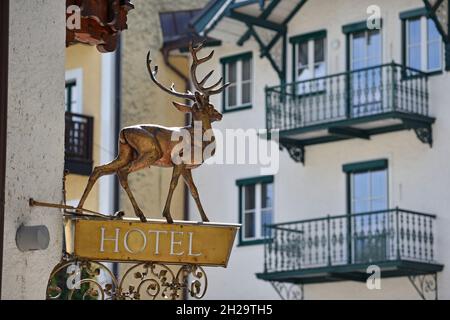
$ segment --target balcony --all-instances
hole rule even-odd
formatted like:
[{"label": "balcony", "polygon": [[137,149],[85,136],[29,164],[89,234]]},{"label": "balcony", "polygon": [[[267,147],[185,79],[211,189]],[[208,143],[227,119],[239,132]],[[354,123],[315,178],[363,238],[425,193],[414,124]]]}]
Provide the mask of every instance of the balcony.
[{"label": "balcony", "polygon": [[93,148],[93,118],[88,116],[67,112],[66,111],[65,120],[65,169],[74,174],[85,175],[90,175],[93,164],[92,152]]},{"label": "balcony", "polygon": [[412,277],[422,275],[434,274],[442,270],[444,266],[435,262],[435,234],[434,230],[436,218],[434,215],[404,210],[396,208],[390,210],[338,216],[329,216],[321,218],[278,224],[267,226],[271,231],[271,238],[265,243],[264,262],[264,272],[257,274],[258,278],[269,281],[302,284],[320,283],[347,280],[366,282],[368,277],[367,268],[371,265],[377,265],[380,269],[382,278],[407,276]]},{"label": "balcony", "polygon": [[280,129],[280,144],[286,148],[294,160],[304,162],[304,146],[355,138],[370,140],[372,135],[402,130],[414,130],[420,141],[432,145],[432,125],[436,119],[429,116],[428,81],[427,74],[417,70],[393,63],[336,74],[310,80],[296,82],[266,89],[266,121],[267,129]]}]

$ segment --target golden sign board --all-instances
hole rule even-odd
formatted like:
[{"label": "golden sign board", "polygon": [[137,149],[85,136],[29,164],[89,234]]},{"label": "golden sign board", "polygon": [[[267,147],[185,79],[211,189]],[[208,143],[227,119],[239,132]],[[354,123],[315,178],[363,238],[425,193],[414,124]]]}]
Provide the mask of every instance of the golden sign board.
[{"label": "golden sign board", "polygon": [[96,220],[70,219],[66,222],[66,236],[67,252],[79,258],[103,261],[130,262],[152,262],[201,265],[210,266],[227,266],[233,243],[240,225],[207,223],[183,222],[177,222],[169,224],[160,220],[154,220],[143,223],[136,219],[112,220]]}]

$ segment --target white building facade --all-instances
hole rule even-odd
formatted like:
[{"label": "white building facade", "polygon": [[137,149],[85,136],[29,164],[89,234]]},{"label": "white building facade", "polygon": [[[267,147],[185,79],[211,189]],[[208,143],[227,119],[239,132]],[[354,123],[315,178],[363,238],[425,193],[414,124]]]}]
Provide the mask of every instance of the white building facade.
[{"label": "white building facade", "polygon": [[[213,222],[243,223],[227,270],[208,268],[209,286],[206,299],[277,299],[279,290],[283,298],[328,299],[393,299],[450,298],[449,245],[450,167],[447,160],[450,156],[450,111],[447,104],[450,99],[450,48],[445,46],[433,20],[427,18],[424,2],[420,0],[349,0],[345,1],[309,0],[283,0],[279,1],[212,1],[192,23],[198,32],[222,40],[222,45],[216,49],[213,65],[222,66],[221,73],[231,85],[224,95],[213,97],[211,102],[225,114],[223,120],[213,126],[219,129],[280,129],[279,171],[272,175],[262,175],[259,165],[205,165],[193,173],[206,211]],[[381,271],[381,282],[365,282],[374,271]],[[195,202],[190,202],[191,220],[197,217]]]}]

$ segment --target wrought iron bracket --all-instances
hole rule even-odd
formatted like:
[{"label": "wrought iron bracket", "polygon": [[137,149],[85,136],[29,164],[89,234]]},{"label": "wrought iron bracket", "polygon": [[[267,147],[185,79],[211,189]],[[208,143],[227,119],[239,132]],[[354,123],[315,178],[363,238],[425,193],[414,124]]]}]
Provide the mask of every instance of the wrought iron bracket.
[{"label": "wrought iron bracket", "polygon": [[291,158],[296,162],[300,163],[305,164],[305,146],[294,141],[288,140],[280,140],[280,150],[282,150],[285,148],[288,152]]},{"label": "wrought iron bracket", "polygon": [[433,138],[431,125],[429,126],[422,127],[416,128],[414,128],[414,130],[418,139],[422,142],[426,144],[429,144],[431,148],[433,143]]},{"label": "wrought iron bracket", "polygon": [[438,300],[438,290],[437,273],[432,273],[434,274],[416,275],[412,276],[408,276],[409,281],[410,281],[414,288],[423,300]]},{"label": "wrought iron bracket", "polygon": [[117,278],[106,263],[87,260],[78,260],[67,255],[54,269],[48,281],[46,296],[48,300],[74,299],[93,300],[115,300],[168,299],[175,300],[181,298],[184,291],[193,298],[200,299],[204,297],[207,289],[207,279],[205,271],[200,266],[192,265],[168,266],[164,264],[150,262],[135,264],[128,268],[121,278]]},{"label": "wrought iron bracket", "polygon": [[296,284],[286,283],[274,281],[270,281],[270,283],[282,300],[304,300],[304,285],[302,284]]},{"label": "wrought iron bracket", "polygon": [[414,130],[417,137],[422,143],[429,144],[431,148],[432,147],[433,141],[432,128],[431,124],[415,121],[403,119],[403,123],[406,128],[408,129],[412,129]]}]

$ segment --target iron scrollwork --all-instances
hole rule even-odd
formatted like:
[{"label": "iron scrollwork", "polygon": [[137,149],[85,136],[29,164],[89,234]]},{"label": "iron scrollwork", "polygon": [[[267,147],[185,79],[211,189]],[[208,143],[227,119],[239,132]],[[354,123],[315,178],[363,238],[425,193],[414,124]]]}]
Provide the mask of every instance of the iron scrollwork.
[{"label": "iron scrollwork", "polygon": [[414,130],[418,139],[422,142],[426,144],[429,144],[431,148],[432,146],[433,141],[432,130],[430,126],[425,127],[415,128]]},{"label": "iron scrollwork", "polygon": [[430,299],[437,300],[438,298],[438,290],[437,275],[435,272],[434,274],[416,275],[408,277],[411,283],[418,293],[423,300],[432,300]]},{"label": "iron scrollwork", "polygon": [[72,300],[80,299],[85,300],[137,300],[146,299],[150,300],[161,299],[169,299],[174,300],[182,298],[182,294],[185,290],[193,298],[200,299],[204,297],[207,289],[207,279],[205,271],[199,266],[194,265],[168,266],[164,264],[149,262],[133,265],[127,269],[119,281],[106,263],[71,259],[63,261],[54,268],[48,283],[46,296],[48,300],[61,300],[65,299]]},{"label": "iron scrollwork", "polygon": [[304,164],[305,162],[305,150],[304,146],[297,143],[286,141],[280,141],[280,147],[282,151],[285,147],[291,158],[296,162]]},{"label": "iron scrollwork", "polygon": [[270,282],[273,287],[282,300],[304,300],[304,289],[303,284],[293,284],[274,281]]}]

